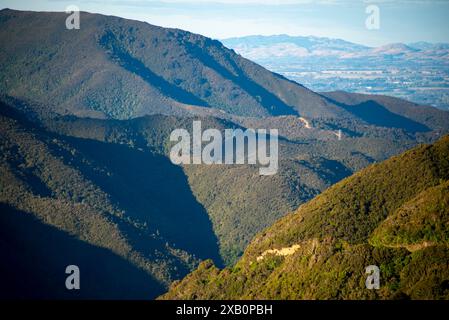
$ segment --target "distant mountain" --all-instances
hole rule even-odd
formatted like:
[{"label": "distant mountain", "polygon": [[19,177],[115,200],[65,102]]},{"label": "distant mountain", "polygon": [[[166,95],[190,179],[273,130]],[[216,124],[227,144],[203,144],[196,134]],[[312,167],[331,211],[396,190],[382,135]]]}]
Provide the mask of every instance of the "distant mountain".
[{"label": "distant mountain", "polygon": [[[338,183],[260,233],[254,238],[242,258],[233,266],[220,271],[209,261],[203,262],[198,269],[183,280],[172,285],[170,291],[161,299],[449,299],[448,279],[449,243],[448,237],[449,207],[449,135],[434,144],[421,146],[379,164],[373,165]],[[380,273],[380,290],[368,290],[365,286],[367,266],[378,266]]]},{"label": "distant mountain", "polygon": [[233,38],[223,39],[221,43],[233,49],[245,57],[258,61],[269,58],[271,53],[273,57],[296,57],[300,58],[316,56],[317,57],[333,57],[346,58],[366,56],[370,56],[375,54],[390,55],[400,55],[416,53],[420,53],[432,54],[432,51],[448,50],[445,53],[449,53],[449,44],[440,43],[436,44],[425,42],[418,42],[409,44],[397,43],[393,43],[378,47],[370,47],[339,39],[325,38],[326,37],[277,35],[269,36],[261,36],[255,35]]},{"label": "distant mountain", "polygon": [[402,98],[422,104],[435,106],[444,109],[449,109],[449,44],[420,42],[408,44],[396,43],[373,48],[368,47],[337,39],[333,39],[313,37],[295,37],[283,35],[277,36],[251,36],[238,38],[224,39],[223,43],[243,56],[261,64],[270,70],[277,72],[314,90],[321,92],[339,90],[362,93],[389,95]]},{"label": "distant mountain", "polygon": [[404,44],[400,43],[392,43],[394,44],[390,44],[372,49],[371,51],[374,53],[386,55],[411,54],[409,53],[411,53],[419,51],[418,49],[415,49]]},{"label": "distant mountain", "polygon": [[310,50],[320,48],[324,48],[348,50],[359,51],[363,49],[369,49],[369,47],[353,43],[339,39],[335,39],[322,37],[307,36],[291,36],[283,34],[284,35],[262,36],[257,35],[223,39],[222,42],[232,47],[241,44],[246,44],[248,47],[281,43],[292,43]]},{"label": "distant mountain", "polygon": [[235,38],[230,38],[222,40],[224,45],[234,49],[248,59],[259,60],[271,57],[304,57],[312,55],[322,56],[333,55],[338,55],[350,52],[359,52],[371,49],[365,46],[352,43],[343,40],[317,37],[291,36],[286,35],[260,36],[255,35]]}]

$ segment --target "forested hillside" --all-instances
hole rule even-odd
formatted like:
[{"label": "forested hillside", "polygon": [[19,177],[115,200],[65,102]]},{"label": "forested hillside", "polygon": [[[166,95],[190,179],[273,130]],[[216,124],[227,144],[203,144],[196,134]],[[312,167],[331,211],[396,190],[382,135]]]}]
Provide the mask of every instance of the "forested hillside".
[{"label": "forested hillside", "polygon": [[[241,259],[233,266],[220,270],[209,261],[203,262],[198,269],[180,282],[173,284],[169,292],[161,297],[165,299],[390,299],[394,298],[433,299],[449,298],[448,246],[449,232],[448,228],[449,210],[448,186],[449,178],[449,135],[432,145],[423,145],[379,164],[373,165],[338,183],[260,233],[254,238]],[[375,265],[380,268],[381,286],[379,290],[368,290],[365,286],[365,267]]]}]

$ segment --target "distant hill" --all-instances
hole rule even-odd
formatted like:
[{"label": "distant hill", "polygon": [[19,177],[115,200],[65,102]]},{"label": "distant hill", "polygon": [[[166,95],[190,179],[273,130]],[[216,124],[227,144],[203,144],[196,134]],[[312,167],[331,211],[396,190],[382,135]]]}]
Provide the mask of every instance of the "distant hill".
[{"label": "distant hill", "polygon": [[340,39],[335,39],[323,37],[305,36],[274,35],[268,36],[254,35],[252,36],[247,36],[223,39],[223,44],[235,50],[244,56],[255,61],[263,61],[270,58],[284,58],[288,57],[292,58],[320,57],[337,57],[343,59],[357,57],[379,55],[390,55],[425,54],[430,58],[441,55],[441,50],[446,50],[446,54],[449,53],[449,44],[441,43],[434,44],[426,42],[418,42],[409,44],[395,43],[377,47],[371,47],[358,44]]},{"label": "distant hill", "polygon": [[353,43],[339,39],[334,39],[321,37],[307,36],[296,36],[282,35],[264,36],[254,35],[234,38],[222,39],[223,44],[235,50],[247,58],[255,60],[262,60],[265,58],[275,57],[280,58],[289,56],[292,57],[305,57],[309,55],[336,55],[344,53],[366,51],[370,49],[369,47]]},{"label": "distant hill", "polygon": [[[449,259],[448,235],[449,203],[449,135],[432,145],[423,145],[379,164],[373,165],[338,183],[257,235],[245,251],[244,256],[233,266],[220,271],[209,261],[203,262],[198,269],[183,280],[172,285],[170,291],[160,298],[167,299],[405,299],[449,299],[449,274],[447,266]],[[380,290],[368,290],[365,286],[365,267],[376,264],[380,269]]]},{"label": "distant hill", "polygon": [[[230,38],[221,40],[225,45],[235,50],[244,56],[259,61],[264,58],[264,53],[272,49],[273,58],[294,57],[321,56],[322,58],[329,57],[350,58],[354,57],[371,56],[375,54],[384,55],[392,55],[415,54],[416,59],[420,55],[426,55],[432,59],[443,55],[447,55],[449,48],[449,44],[443,43],[416,42],[407,44],[403,43],[392,43],[377,47],[371,47],[343,40],[323,37],[304,36],[274,35],[268,36],[255,35],[249,36]],[[299,51],[279,50],[275,48],[282,49],[282,45],[286,46],[291,45],[291,49],[296,49]]]}]

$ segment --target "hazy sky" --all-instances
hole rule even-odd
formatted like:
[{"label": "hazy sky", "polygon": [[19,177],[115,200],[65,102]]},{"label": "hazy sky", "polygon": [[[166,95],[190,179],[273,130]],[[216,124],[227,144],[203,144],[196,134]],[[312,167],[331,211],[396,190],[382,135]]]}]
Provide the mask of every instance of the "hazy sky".
[{"label": "hazy sky", "polygon": [[[92,0],[69,1],[63,0],[0,0],[0,8],[10,8],[23,10],[62,11],[69,5],[77,5],[79,10],[114,15],[144,21],[161,26],[176,27],[218,39],[229,37],[258,34],[267,35],[278,34],[323,36],[343,39],[367,45],[381,45],[394,42],[414,42],[418,41],[441,42],[449,42],[449,0],[380,0],[376,1],[354,0],[219,0],[212,1],[202,0],[112,0],[108,1]],[[365,26],[365,21],[368,16],[364,11],[369,4],[376,4],[380,10],[380,30],[368,30]]]}]

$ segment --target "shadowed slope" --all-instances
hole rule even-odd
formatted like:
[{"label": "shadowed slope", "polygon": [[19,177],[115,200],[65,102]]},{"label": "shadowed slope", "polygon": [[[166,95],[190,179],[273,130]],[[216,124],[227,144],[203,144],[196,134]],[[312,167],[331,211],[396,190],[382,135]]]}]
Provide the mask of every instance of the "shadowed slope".
[{"label": "shadowed slope", "polygon": [[[128,215],[134,220],[147,224],[155,231],[162,233],[165,239],[176,244],[178,248],[194,254],[201,259],[210,258],[221,265],[221,259],[218,253],[217,239],[214,233],[207,213],[203,206],[197,202],[190,189],[186,176],[181,168],[172,164],[166,157],[150,153],[147,151],[129,148],[128,146],[85,139],[67,138],[71,146],[95,162],[95,167],[105,168],[105,171],[93,170],[92,166],[85,163],[71,163],[78,168],[92,181],[111,196],[116,205],[126,210]],[[145,250],[144,247],[139,246],[139,250]]]},{"label": "shadowed slope", "polygon": [[[1,141],[0,184],[0,201],[17,211],[24,211],[45,223],[90,245],[108,250],[146,273],[158,283],[148,294],[148,298],[154,297],[161,288],[190,271],[198,262],[198,258],[211,258],[221,265],[216,238],[206,212],[192,195],[182,170],[174,166],[165,158],[152,154],[149,150],[143,151],[128,146],[75,138],[70,138],[49,132],[29,122],[7,106],[2,104],[0,120]],[[180,197],[178,202],[171,201],[174,192]]]},{"label": "shadowed slope", "polygon": [[[163,291],[163,286],[147,273],[109,250],[93,246],[51,226],[45,224],[34,218],[32,214],[19,211],[5,204],[0,204],[0,250],[2,258],[0,265],[0,272],[2,276],[2,289],[0,293],[0,298],[13,299],[148,299]],[[65,286],[66,277],[65,270],[68,265],[77,265],[80,269],[80,290],[67,290]]]}]

